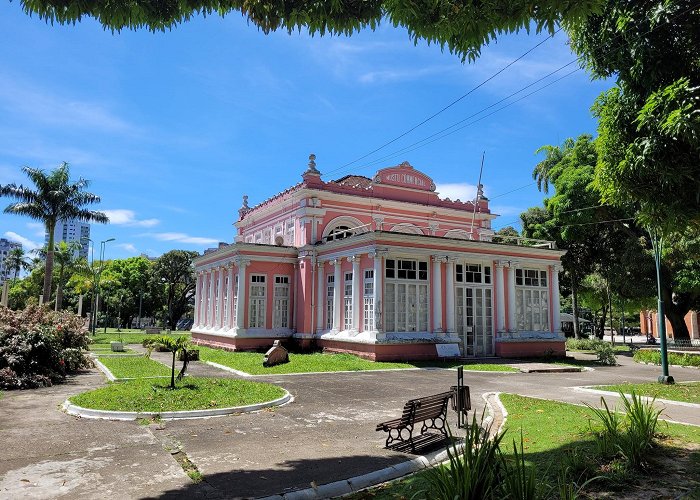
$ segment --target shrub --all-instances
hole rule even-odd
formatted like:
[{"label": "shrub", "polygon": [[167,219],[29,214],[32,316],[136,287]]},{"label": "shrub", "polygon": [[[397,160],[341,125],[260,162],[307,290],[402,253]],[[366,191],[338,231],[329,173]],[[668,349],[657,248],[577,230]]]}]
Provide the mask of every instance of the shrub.
[{"label": "shrub", "polygon": [[502,434],[489,441],[487,433],[482,430],[474,415],[471,425],[468,426],[461,451],[455,443],[447,448],[448,458],[448,464],[435,466],[427,470],[423,478],[423,488],[416,493],[417,498],[436,499],[472,499],[477,500],[495,498],[498,486],[502,478],[503,472],[503,465],[499,447]]},{"label": "shrub", "polygon": [[589,339],[575,339],[567,339],[566,344],[566,348],[570,350],[578,350],[582,351],[587,350],[595,350],[598,345],[603,344],[603,342],[597,338]]},{"label": "shrub", "polygon": [[622,464],[617,465],[618,472],[622,473],[628,470],[644,468],[646,459],[655,444],[656,429],[661,411],[655,408],[653,404],[654,400],[646,401],[633,391],[629,399],[620,391],[621,404],[625,411],[624,417],[619,413],[610,410],[604,398],[601,398],[602,409],[587,405],[597,418],[602,427],[600,431],[596,432],[598,439],[596,440],[599,455],[608,459],[613,458],[613,462],[619,462],[618,457],[622,458]]},{"label": "shrub", "polygon": [[71,313],[50,311],[35,305],[21,311],[13,311],[0,306],[0,388],[11,389],[32,388],[51,385],[63,380],[67,373],[89,366],[90,362],[80,351],[88,346],[89,338],[82,318]]},{"label": "shrub", "polygon": [[536,500],[549,498],[551,493],[551,487],[545,483],[538,480],[535,467],[527,465],[523,451],[523,436],[521,431],[521,437],[519,450],[514,439],[513,442],[513,460],[504,459],[503,464],[504,472],[502,481],[500,486],[500,498],[510,498],[522,500]]},{"label": "shrub", "polygon": [[[700,355],[696,354],[668,352],[668,361],[671,365],[700,367]],[[660,351],[655,349],[640,349],[634,353],[633,359],[638,362],[653,363],[651,364],[661,365],[661,358]]]},{"label": "shrub", "polygon": [[615,354],[613,347],[609,343],[601,342],[595,347],[595,351],[597,356],[597,362],[600,364],[610,366],[616,366],[617,362]]}]

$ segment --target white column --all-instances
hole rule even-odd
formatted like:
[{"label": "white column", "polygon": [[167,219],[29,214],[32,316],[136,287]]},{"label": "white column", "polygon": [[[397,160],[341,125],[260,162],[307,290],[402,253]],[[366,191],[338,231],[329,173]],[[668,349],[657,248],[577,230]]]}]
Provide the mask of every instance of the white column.
[{"label": "white column", "polygon": [[515,285],[515,272],[517,263],[512,261],[507,269],[508,305],[508,332],[517,332],[516,315]]},{"label": "white column", "polygon": [[495,262],[494,270],[495,282],[494,280],[496,296],[496,326],[497,332],[501,333],[505,332],[505,295],[503,271],[504,266],[503,262]]},{"label": "white column", "polygon": [[550,302],[550,307],[552,307],[553,315],[553,324],[550,329],[552,332],[561,334],[560,298],[559,281],[559,273],[561,269],[560,265],[550,266],[552,289],[552,296]]},{"label": "white column", "polygon": [[373,286],[374,290],[374,328],[378,333],[376,338],[384,338],[382,321],[383,293],[383,280],[384,276],[383,269],[383,261],[386,251],[375,251],[372,255],[374,262],[373,270],[374,270]]},{"label": "white column", "polygon": [[454,259],[448,257],[446,267],[446,326],[448,335],[455,333],[455,299],[454,276],[454,270],[455,264]]},{"label": "white column", "polygon": [[362,272],[360,267],[361,261],[361,255],[357,255],[348,259],[352,262],[353,277],[352,288],[352,329],[356,331],[361,331],[360,318],[360,308],[362,303],[361,296],[362,296],[363,280]]},{"label": "white column", "polygon": [[334,268],[334,288],[333,309],[334,313],[333,318],[333,329],[337,331],[341,330],[342,323],[341,320],[343,305],[343,298],[342,294],[343,290],[342,283],[341,262],[340,259],[333,260]]},{"label": "white column", "polygon": [[247,291],[245,275],[245,268],[248,262],[241,259],[239,259],[237,263],[238,267],[238,279],[237,298],[236,321],[236,326],[239,331],[244,329],[244,316],[246,308],[246,291]]},{"label": "white column", "polygon": [[223,309],[224,301],[224,287],[226,270],[225,267],[220,267],[218,271],[218,320],[216,326],[217,329],[222,329],[224,322],[224,313]]},{"label": "white column", "polygon": [[[297,308],[299,297],[298,287],[300,272],[300,265],[298,261],[293,264],[293,274],[292,276],[293,284],[291,292],[293,298],[290,302],[290,311],[291,317],[290,322],[292,331],[295,332],[297,331],[296,321],[297,317]],[[272,292],[273,296],[274,301],[274,287]]]},{"label": "white column", "polygon": [[226,310],[225,329],[230,330],[233,326],[233,298],[234,294],[233,292],[235,285],[234,266],[230,262],[228,270],[228,284],[226,292],[226,301],[227,303]]},{"label": "white column", "polygon": [[215,269],[210,269],[208,273],[208,287],[209,293],[208,297],[207,318],[207,326],[213,329],[214,323],[214,307],[215,299],[214,295],[215,279]]},{"label": "white column", "polygon": [[319,334],[324,328],[323,317],[325,301],[326,284],[324,278],[325,272],[324,274],[325,267],[324,263],[320,262],[317,265],[317,295],[316,302],[317,306],[316,315],[316,330]]},{"label": "white column", "polygon": [[441,266],[443,258],[438,256],[432,256],[433,270],[433,280],[432,284],[433,298],[433,328],[434,333],[443,333],[442,316],[442,285]]},{"label": "white column", "polygon": [[199,326],[200,306],[201,282],[201,275],[198,271],[196,274],[195,296],[194,318],[193,327]]},{"label": "white column", "polygon": [[[80,294],[79,296],[78,309],[77,315],[80,316],[82,316],[83,301],[83,294]],[[3,306],[5,301],[3,298]]]}]

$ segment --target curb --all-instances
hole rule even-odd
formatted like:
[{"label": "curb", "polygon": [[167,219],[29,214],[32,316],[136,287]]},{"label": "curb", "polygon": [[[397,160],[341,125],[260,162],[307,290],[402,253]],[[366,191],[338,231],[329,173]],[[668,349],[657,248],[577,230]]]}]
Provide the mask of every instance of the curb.
[{"label": "curb", "polygon": [[[648,403],[656,402],[671,405],[700,409],[700,404],[673,400],[663,399],[640,395],[641,399]],[[574,387],[574,390],[580,392],[585,392],[605,396],[609,396],[620,397],[620,393],[598,389],[594,389],[590,386],[582,386],[578,387]],[[631,398],[631,394],[624,393],[624,397]]]},{"label": "curb", "polygon": [[[313,500],[339,497],[358,492],[364,489],[394,480],[425,469],[431,466],[448,460],[447,450],[440,450],[382,469],[358,476],[318,486],[314,488],[308,488],[279,495],[273,495],[259,498],[259,500]],[[495,432],[491,430],[490,439],[501,432],[506,421],[507,413],[498,396],[500,392],[483,394],[489,414],[483,421],[489,427],[499,416],[501,421]],[[464,445],[458,442],[455,446],[461,451]],[[494,401],[499,406],[495,406]]]},{"label": "curb", "polygon": [[259,411],[269,407],[285,405],[293,401],[293,397],[287,390],[281,398],[261,403],[246,406],[201,410],[172,411],[168,412],[134,412],[103,410],[84,408],[71,403],[69,399],[64,402],[62,407],[67,414],[84,418],[111,420],[130,421],[136,420],[140,418],[160,418],[164,420],[205,418],[221,416],[237,413],[249,413]]},{"label": "curb", "polygon": [[93,360],[97,368],[104,373],[104,374],[110,382],[113,382],[118,380],[112,373],[104,364],[99,361],[98,357],[94,357]]},{"label": "curb", "polygon": [[[308,488],[279,495],[263,497],[259,500],[293,500],[322,499],[338,497],[358,492],[369,487],[383,483],[423,470],[432,465],[446,461],[448,457],[447,451],[442,450],[412,459],[404,462],[362,475],[318,486],[314,488]],[[458,449],[461,449],[462,444],[457,444]]]}]

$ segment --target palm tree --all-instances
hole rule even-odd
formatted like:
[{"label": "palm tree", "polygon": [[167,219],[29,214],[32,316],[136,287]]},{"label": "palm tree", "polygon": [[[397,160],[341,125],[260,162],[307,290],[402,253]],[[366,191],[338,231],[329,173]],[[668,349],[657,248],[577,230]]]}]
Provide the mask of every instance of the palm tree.
[{"label": "palm tree", "polygon": [[62,241],[54,248],[54,255],[58,270],[58,275],[56,291],[56,310],[62,310],[63,296],[63,292],[67,279],[78,266],[78,262],[86,259],[79,257],[78,252],[81,247],[80,243],[76,241],[68,242]]},{"label": "palm tree", "polygon": [[189,361],[187,348],[189,347],[189,339],[183,335],[176,338],[165,336],[160,336],[152,339],[149,345],[149,350],[157,345],[168,351],[172,352],[171,380],[170,387],[171,389],[175,389],[175,365],[177,352],[183,351],[183,366],[177,377],[178,382],[184,377]]},{"label": "palm tree", "polygon": [[56,225],[59,220],[65,220],[76,219],[87,222],[108,223],[109,219],[104,213],[87,209],[86,207],[100,202],[100,197],[92,193],[83,191],[89,186],[89,181],[79,177],[77,182],[71,183],[69,165],[65,162],[47,174],[44,170],[26,166],[22,167],[22,171],[27,175],[36,188],[18,186],[14,183],[0,187],[0,196],[6,196],[18,200],[5,208],[3,212],[27,216],[33,219],[42,221],[49,236],[47,247],[43,291],[45,303],[50,301],[52,286],[52,278],[54,258],[54,233]]},{"label": "palm tree", "polygon": [[26,253],[22,247],[16,247],[9,250],[4,260],[4,262],[6,269],[14,270],[14,280],[16,281],[21,270],[25,270],[29,269],[29,264],[27,261]]},{"label": "palm tree", "polygon": [[548,194],[549,181],[553,180],[552,177],[556,178],[556,172],[554,176],[552,170],[558,165],[574,146],[574,140],[568,137],[564,142],[562,146],[545,145],[537,149],[534,154],[538,154],[544,152],[546,156],[545,159],[538,163],[533,170],[532,177],[537,183],[538,190]]}]

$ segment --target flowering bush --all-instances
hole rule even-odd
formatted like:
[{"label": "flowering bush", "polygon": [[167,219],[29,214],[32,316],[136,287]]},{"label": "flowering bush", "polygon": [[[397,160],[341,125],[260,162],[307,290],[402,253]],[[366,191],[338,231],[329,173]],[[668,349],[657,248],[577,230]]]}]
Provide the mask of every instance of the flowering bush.
[{"label": "flowering bush", "polygon": [[51,385],[62,381],[68,373],[90,366],[91,362],[81,351],[88,347],[89,337],[82,318],[71,313],[63,312],[55,312],[36,306],[31,306],[23,311],[14,311],[0,306],[0,388],[7,389],[32,388]]}]

